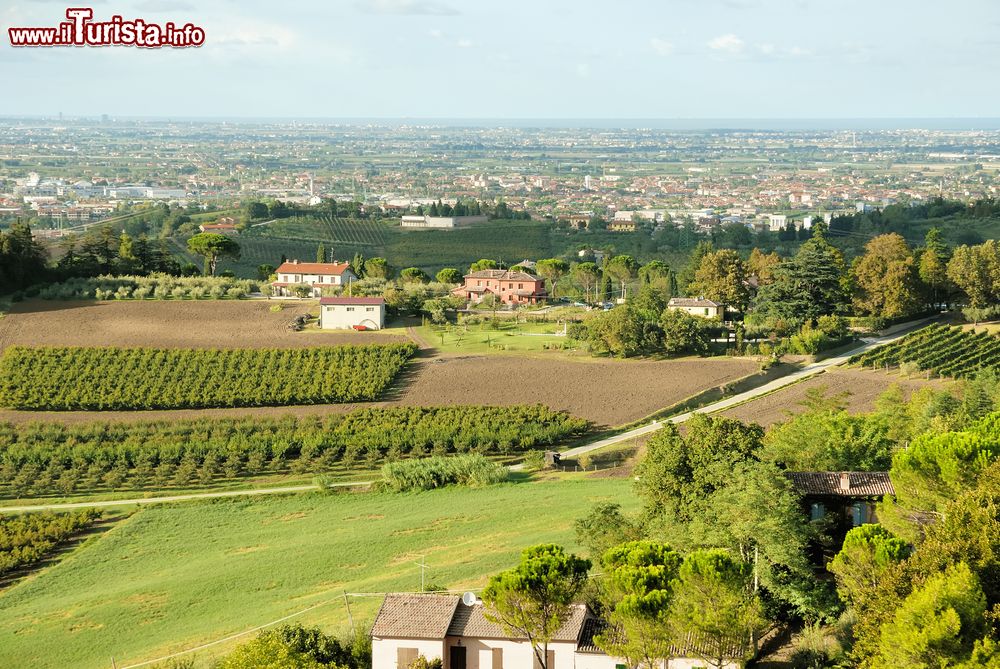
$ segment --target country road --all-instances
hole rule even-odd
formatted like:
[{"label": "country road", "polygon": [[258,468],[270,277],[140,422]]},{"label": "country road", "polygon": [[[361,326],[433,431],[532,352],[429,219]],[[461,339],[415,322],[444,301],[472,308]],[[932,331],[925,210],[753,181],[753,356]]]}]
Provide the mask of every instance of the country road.
[{"label": "country road", "polygon": [[[9,512],[29,512],[50,510],[59,511],[78,509],[152,504],[203,499],[295,493],[309,491],[314,491],[318,488],[312,484],[292,486],[189,494],[116,500],[17,506],[0,506],[0,513]],[[354,481],[350,482],[333,483],[328,487],[362,487],[371,485],[373,481]]]},{"label": "country road", "polygon": [[932,322],[934,317],[902,325],[898,330],[886,336],[865,340],[863,344],[845,353],[810,364],[761,386],[715,402],[698,409],[673,416],[663,421],[655,421],[613,436],[561,452],[562,457],[571,458],[657,431],[666,423],[679,424],[687,421],[696,413],[713,413],[725,410],[823,372],[828,369],[845,363],[853,356],[866,351],[892,342]]}]

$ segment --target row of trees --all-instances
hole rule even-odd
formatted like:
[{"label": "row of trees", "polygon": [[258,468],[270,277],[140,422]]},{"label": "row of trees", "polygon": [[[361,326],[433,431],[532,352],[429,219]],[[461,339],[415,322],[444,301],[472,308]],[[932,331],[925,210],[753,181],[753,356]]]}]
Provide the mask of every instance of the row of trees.
[{"label": "row of trees", "polygon": [[60,514],[49,512],[33,513],[0,517],[0,577],[18,569],[35,564],[42,560],[62,542],[90,526],[101,515],[93,509]]},{"label": "row of trees", "polygon": [[147,276],[129,275],[106,275],[90,278],[75,278],[41,287],[36,286],[25,291],[26,296],[60,300],[79,299],[116,300],[143,299],[239,299],[260,291],[258,282],[227,277],[181,277],[165,274],[152,274]]},{"label": "row of trees", "polygon": [[323,472],[360,463],[371,467],[384,460],[394,462],[410,456],[445,455],[456,453],[507,454],[547,447],[586,432],[587,422],[542,406],[518,406],[502,407],[462,406],[428,408],[412,407],[370,408],[321,417],[269,419],[206,419],[191,421],[123,423],[106,422],[76,425],[45,423],[0,425],[0,483],[12,496],[84,489],[121,489],[205,484],[268,471]]},{"label": "row of trees", "polygon": [[368,401],[378,399],[418,348],[413,343],[290,349],[172,349],[56,347],[47,348],[9,347],[0,357],[0,406],[32,410],[114,410],[262,406]]}]

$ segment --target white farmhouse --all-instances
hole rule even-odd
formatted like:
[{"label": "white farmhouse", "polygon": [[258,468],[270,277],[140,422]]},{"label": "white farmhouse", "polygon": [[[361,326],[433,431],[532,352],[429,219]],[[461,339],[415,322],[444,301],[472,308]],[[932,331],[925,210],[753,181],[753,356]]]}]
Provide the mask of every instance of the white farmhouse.
[{"label": "white farmhouse", "polygon": [[320,302],[320,329],[380,330],[384,328],[385,320],[385,300],[381,297],[321,297]]},{"label": "white farmhouse", "polygon": [[320,296],[324,287],[347,285],[359,279],[352,270],[349,263],[306,263],[295,260],[283,262],[276,270],[277,279],[271,284],[276,295],[289,296],[294,295],[294,287],[303,284],[311,286],[311,296],[316,297]]},{"label": "white farmhouse", "polygon": [[726,308],[720,303],[702,297],[694,298],[675,298],[668,300],[667,308],[671,310],[682,311],[694,316],[706,318],[722,318]]},{"label": "white farmhouse", "polygon": [[[441,659],[444,669],[537,669],[541,666],[528,639],[510,637],[500,626],[485,619],[483,602],[468,605],[457,595],[429,594],[387,594],[372,627],[372,669],[405,669],[421,655],[428,660]],[[627,661],[606,654],[594,644],[594,634],[608,631],[606,623],[593,615],[586,605],[577,604],[548,645],[547,665],[549,669],[626,669]],[[657,669],[692,669],[706,665],[690,643],[683,648],[671,648],[673,658],[659,663]],[[741,669],[744,665],[742,659],[724,660],[724,669]],[[737,643],[725,652],[736,657],[747,645]]]}]

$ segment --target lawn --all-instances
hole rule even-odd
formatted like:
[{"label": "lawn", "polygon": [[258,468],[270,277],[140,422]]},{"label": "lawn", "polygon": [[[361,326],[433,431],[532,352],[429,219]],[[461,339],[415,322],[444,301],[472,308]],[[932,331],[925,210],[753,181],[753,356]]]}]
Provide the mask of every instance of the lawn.
[{"label": "lawn", "polygon": [[448,353],[485,353],[528,352],[550,350],[562,350],[564,346],[579,347],[575,343],[562,334],[565,325],[558,323],[518,323],[499,320],[496,326],[487,323],[470,325],[452,325],[444,326],[424,325],[417,329],[419,336],[426,342],[440,351]]},{"label": "lawn", "polygon": [[[342,592],[369,593],[418,589],[420,580],[419,560],[428,565],[427,581],[454,589],[481,588],[490,574],[512,565],[523,546],[552,541],[577,549],[571,522],[598,500],[615,499],[632,506],[629,480],[568,475],[545,483],[508,484],[482,489],[449,489],[417,494],[306,495],[241,501],[233,500],[146,508],[47,570],[0,595],[0,666],[107,668],[113,655],[119,667],[215,640],[330,600],[296,620],[335,631],[346,629],[348,619]],[[354,621],[370,622],[381,600],[377,597],[351,598]],[[198,654],[201,663],[232,645],[224,644]]]}]

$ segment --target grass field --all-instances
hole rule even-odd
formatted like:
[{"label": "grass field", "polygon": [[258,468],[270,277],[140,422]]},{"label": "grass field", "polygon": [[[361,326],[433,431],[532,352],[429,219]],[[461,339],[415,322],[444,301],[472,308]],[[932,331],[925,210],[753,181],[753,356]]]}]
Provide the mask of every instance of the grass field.
[{"label": "grass field", "polygon": [[563,325],[556,323],[527,323],[499,322],[498,327],[487,324],[441,326],[425,325],[417,329],[419,337],[441,352],[454,353],[534,352],[561,348],[574,343],[562,335]]},{"label": "grass field", "polygon": [[[305,495],[247,501],[197,503],[144,509],[56,565],[0,594],[0,666],[107,668],[113,655],[119,667],[208,642],[279,618],[322,602],[331,602],[296,619],[334,631],[344,630],[348,623],[342,592],[412,591],[420,587],[420,569],[414,562],[428,564],[427,581],[458,590],[481,587],[489,575],[512,565],[523,546],[552,540],[578,550],[571,523],[596,501],[611,499],[633,506],[629,479],[568,476],[543,483],[517,483],[481,489],[447,489],[417,494]],[[370,621],[381,599],[361,596],[350,601],[355,621]],[[199,657],[202,667],[211,654],[203,652]],[[212,649],[218,653],[232,646],[228,644]]]}]

